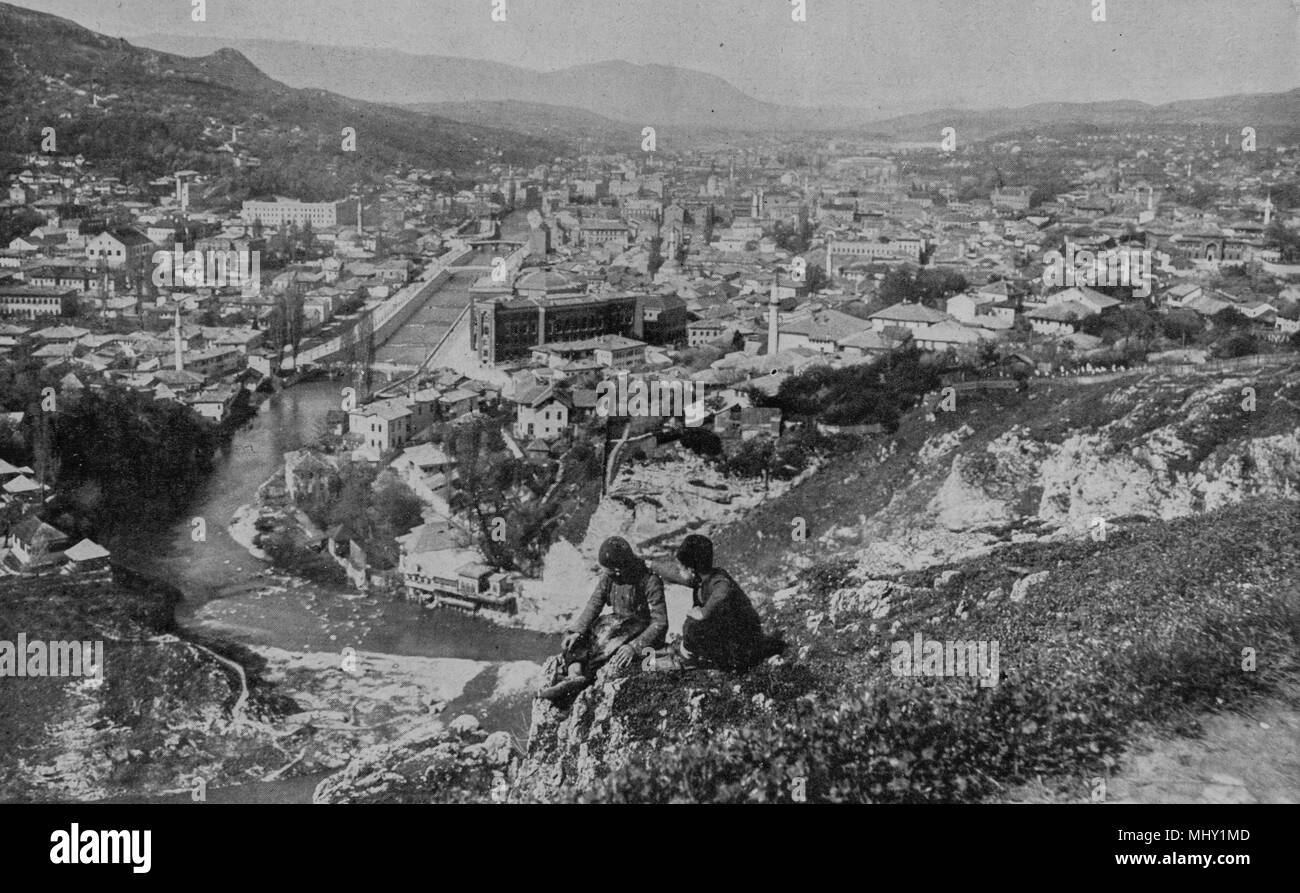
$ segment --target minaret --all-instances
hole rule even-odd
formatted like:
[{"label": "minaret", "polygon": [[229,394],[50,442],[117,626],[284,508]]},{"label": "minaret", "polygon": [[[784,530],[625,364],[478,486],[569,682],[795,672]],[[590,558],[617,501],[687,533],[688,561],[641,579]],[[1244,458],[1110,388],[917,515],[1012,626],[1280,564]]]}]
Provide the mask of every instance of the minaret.
[{"label": "minaret", "polygon": [[677,266],[680,247],[680,234],[676,227],[673,226],[669,228],[668,237],[665,239],[666,257],[666,265]]},{"label": "minaret", "polygon": [[779,338],[778,315],[779,304],[778,293],[779,274],[775,274],[770,297],[769,306],[768,347],[768,355],[772,356],[778,352]]},{"label": "minaret", "polygon": [[176,372],[184,372],[180,316],[179,311],[179,304],[176,305],[174,317],[174,368]]},{"label": "minaret", "polygon": [[1273,207],[1271,200],[1271,189],[1266,197],[1266,201],[1263,207],[1264,212],[1263,221],[1264,226],[1270,226]]},{"label": "minaret", "polygon": [[826,274],[829,279],[833,280],[834,276],[834,269],[832,256],[833,254],[833,242],[832,238],[828,233],[826,241]]}]

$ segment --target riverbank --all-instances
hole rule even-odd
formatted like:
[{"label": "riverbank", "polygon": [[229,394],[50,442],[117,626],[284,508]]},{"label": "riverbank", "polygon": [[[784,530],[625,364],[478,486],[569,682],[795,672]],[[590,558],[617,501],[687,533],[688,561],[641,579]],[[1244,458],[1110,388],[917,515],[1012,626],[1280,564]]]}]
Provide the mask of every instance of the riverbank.
[{"label": "riverbank", "polygon": [[45,802],[157,797],[189,789],[198,778],[207,787],[229,789],[247,782],[268,783],[340,769],[365,748],[383,744],[469,712],[486,728],[522,737],[527,727],[527,709],[541,669],[537,661],[396,656],[340,646],[337,650],[296,652],[271,646],[246,646],[176,628],[172,609],[180,596],[173,588],[138,575],[89,581],[65,577],[0,581],[6,614],[0,621],[0,639],[13,642],[21,631],[33,640],[104,642],[101,677],[34,675],[8,679],[0,691],[0,801]]},{"label": "riverbank", "polygon": [[[463,712],[475,715],[487,729],[522,735],[527,728],[529,674],[557,647],[555,637],[520,629],[508,629],[449,611],[433,612],[388,596],[366,596],[348,588],[307,583],[274,570],[253,543],[257,511],[248,511],[260,487],[282,474],[283,454],[314,442],[326,412],[339,406],[337,381],[305,381],[270,396],[221,450],[214,468],[177,518],[147,518],[109,543],[114,555],[176,590],[175,628],[206,643],[227,642],[254,679],[274,678],[260,683],[295,703],[283,715],[270,718],[270,731],[231,728],[226,711],[235,700],[233,672],[207,657],[197,658],[220,690],[208,704],[174,702],[188,732],[178,732],[183,740],[213,741],[201,757],[184,744],[173,758],[139,746],[131,764],[158,762],[154,768],[134,769],[140,780],[126,784],[38,786],[37,798],[73,800],[118,797],[156,799],[187,788],[187,772],[200,772],[218,801],[245,786],[250,797],[301,801],[309,787],[296,781],[324,772],[369,742]],[[338,670],[346,648],[353,648],[370,669],[358,679]],[[62,764],[97,763],[77,740],[68,737]],[[255,754],[237,762],[228,756],[229,771],[212,771],[227,746]],[[192,521],[196,516],[206,520],[206,537],[196,541]],[[359,726],[336,722],[339,716],[350,717],[355,703]],[[158,678],[176,675],[160,665],[149,672]],[[286,716],[321,711],[288,724]],[[189,722],[190,711],[202,713],[203,723]],[[283,775],[273,775],[307,751]],[[396,699],[392,707],[381,703],[390,694]],[[430,710],[444,700],[446,713]],[[34,770],[50,765],[36,760]]]},{"label": "riverbank", "polygon": [[[447,722],[464,711],[459,707],[468,693],[485,683],[488,690],[474,701],[485,714],[495,701],[530,697],[540,678],[541,664],[528,661],[496,662],[448,658],[420,658],[351,650],[336,652],[293,652],[275,648],[254,648],[265,661],[264,679],[302,708],[277,724],[277,733],[291,737],[309,734],[298,753],[302,760],[294,774],[313,774],[342,767],[361,749],[393,741],[435,720]],[[518,728],[505,730],[518,735]]]}]

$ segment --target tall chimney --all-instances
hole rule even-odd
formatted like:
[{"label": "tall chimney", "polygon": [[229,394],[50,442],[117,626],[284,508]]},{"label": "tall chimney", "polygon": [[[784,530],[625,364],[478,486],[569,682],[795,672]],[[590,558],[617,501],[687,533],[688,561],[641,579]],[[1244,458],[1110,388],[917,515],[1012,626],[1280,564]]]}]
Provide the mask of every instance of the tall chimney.
[{"label": "tall chimney", "polygon": [[177,303],[174,314],[174,368],[176,372],[184,372],[182,341],[179,309],[179,303]]},{"label": "tall chimney", "polygon": [[774,278],[770,296],[769,307],[768,342],[768,356],[775,355],[778,351],[779,334],[778,317],[779,302],[778,293],[779,273]]}]

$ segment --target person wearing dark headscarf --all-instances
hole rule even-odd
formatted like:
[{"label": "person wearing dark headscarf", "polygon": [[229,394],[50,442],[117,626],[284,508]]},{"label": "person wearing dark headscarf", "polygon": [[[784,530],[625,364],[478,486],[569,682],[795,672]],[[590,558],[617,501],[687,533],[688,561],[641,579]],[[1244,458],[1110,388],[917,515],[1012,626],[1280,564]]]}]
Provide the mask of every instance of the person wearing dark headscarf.
[{"label": "person wearing dark headscarf", "polygon": [[[566,677],[539,691],[539,697],[554,700],[577,691],[589,684],[599,669],[607,664],[616,672],[624,672],[647,648],[654,649],[663,645],[668,627],[667,612],[662,580],[633,551],[629,543],[621,537],[610,537],[602,544],[598,557],[603,572],[585,608],[570,626],[562,642],[562,662],[568,668]],[[608,605],[610,613],[602,613]]]},{"label": "person wearing dark headscarf", "polygon": [[713,544],[706,536],[690,534],[675,552],[676,569],[657,568],[664,580],[692,587],[692,607],[683,624],[681,647],[682,655],[689,662],[736,671],[743,671],[784,650],[785,642],[778,637],[769,637],[763,633],[760,619],[750,599],[728,572],[714,565]]}]

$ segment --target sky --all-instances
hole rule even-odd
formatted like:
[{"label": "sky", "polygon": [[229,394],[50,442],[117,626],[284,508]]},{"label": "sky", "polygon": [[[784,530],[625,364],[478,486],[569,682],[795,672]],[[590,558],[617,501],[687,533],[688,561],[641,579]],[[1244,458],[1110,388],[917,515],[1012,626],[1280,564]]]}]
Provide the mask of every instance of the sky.
[{"label": "sky", "polygon": [[[193,0],[18,0],[18,5],[59,15],[111,36],[129,38],[150,33],[254,37],[485,59],[542,70],[615,59],[690,68],[716,74],[758,99],[800,106],[844,105],[896,112],[948,108],[989,108],[1052,101],[1137,100],[1154,103],[1241,93],[1284,91],[1300,86],[1300,0],[1104,0],[1105,21],[1093,21],[1100,0],[804,0],[807,21],[793,21],[794,0],[206,0],[206,22],[192,22]],[[493,7],[504,1],[506,21],[493,21]]]}]

